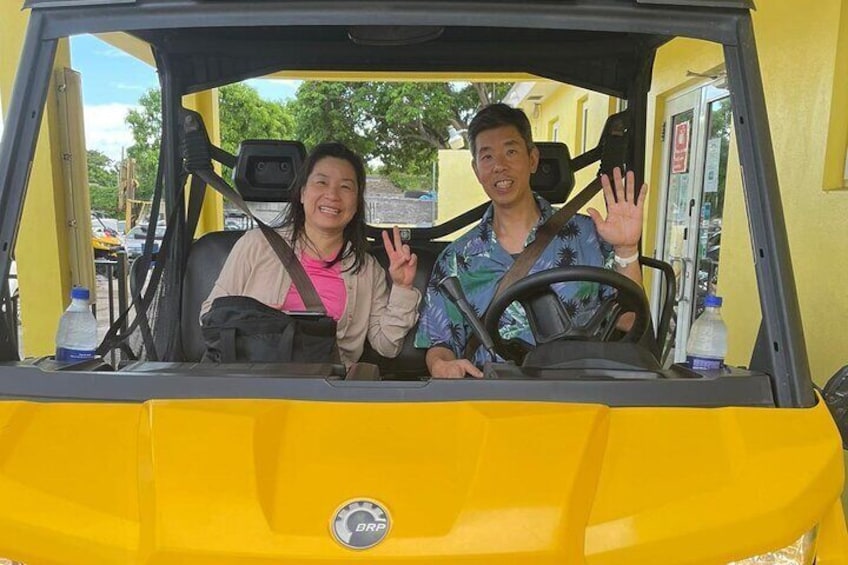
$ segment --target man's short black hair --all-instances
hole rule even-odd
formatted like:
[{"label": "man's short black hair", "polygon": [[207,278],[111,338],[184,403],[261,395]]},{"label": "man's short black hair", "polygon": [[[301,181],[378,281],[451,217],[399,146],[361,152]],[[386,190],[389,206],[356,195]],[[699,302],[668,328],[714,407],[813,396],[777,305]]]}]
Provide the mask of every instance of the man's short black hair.
[{"label": "man's short black hair", "polygon": [[473,117],[468,128],[468,136],[472,157],[476,159],[477,137],[482,132],[505,126],[511,126],[515,127],[525,142],[529,153],[534,147],[531,124],[525,113],[520,108],[514,108],[502,103],[495,103],[484,107]]}]

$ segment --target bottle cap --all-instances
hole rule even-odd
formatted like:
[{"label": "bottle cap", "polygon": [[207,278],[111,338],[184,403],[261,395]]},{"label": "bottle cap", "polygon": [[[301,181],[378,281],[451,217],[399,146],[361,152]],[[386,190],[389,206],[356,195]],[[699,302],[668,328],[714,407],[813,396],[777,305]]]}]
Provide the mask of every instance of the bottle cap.
[{"label": "bottle cap", "polygon": [[71,299],[80,299],[88,301],[90,298],[90,293],[88,288],[84,287],[74,287],[71,292]]},{"label": "bottle cap", "polygon": [[705,307],[720,307],[722,304],[722,298],[716,295],[708,294],[705,298],[704,303]]}]

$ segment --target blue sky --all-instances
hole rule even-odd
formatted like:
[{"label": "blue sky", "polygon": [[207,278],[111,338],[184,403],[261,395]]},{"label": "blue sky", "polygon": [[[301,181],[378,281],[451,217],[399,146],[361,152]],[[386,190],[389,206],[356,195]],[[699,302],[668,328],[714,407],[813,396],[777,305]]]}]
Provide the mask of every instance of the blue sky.
[{"label": "blue sky", "polygon": [[[158,79],[153,68],[93,36],[75,36],[71,40],[71,63],[73,68],[82,74],[83,100],[85,108],[86,142],[88,148],[101,150],[113,159],[119,159],[122,148],[131,145],[131,136],[124,122],[124,118],[129,110],[136,106],[141,95],[147,90],[158,86]],[[298,82],[290,80],[254,79],[246,82],[256,89],[262,97],[268,100],[284,100],[294,96]]]}]

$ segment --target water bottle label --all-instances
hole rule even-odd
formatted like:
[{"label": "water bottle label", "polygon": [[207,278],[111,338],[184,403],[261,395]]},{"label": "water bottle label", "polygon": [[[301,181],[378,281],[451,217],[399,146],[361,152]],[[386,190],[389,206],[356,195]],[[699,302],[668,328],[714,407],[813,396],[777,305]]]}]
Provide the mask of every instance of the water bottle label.
[{"label": "water bottle label", "polygon": [[94,358],[96,352],[92,349],[80,350],[81,349],[64,348],[61,347],[57,348],[55,357],[56,361],[66,362],[75,361],[80,361]]},{"label": "water bottle label", "polygon": [[709,358],[693,356],[687,356],[687,363],[692,369],[699,370],[718,370],[722,368],[724,364],[722,359]]}]

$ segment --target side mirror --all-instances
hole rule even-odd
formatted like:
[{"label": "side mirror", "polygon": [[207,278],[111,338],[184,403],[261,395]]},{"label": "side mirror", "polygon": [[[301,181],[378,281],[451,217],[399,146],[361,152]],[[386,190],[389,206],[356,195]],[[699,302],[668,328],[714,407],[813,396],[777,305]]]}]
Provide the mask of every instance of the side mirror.
[{"label": "side mirror", "polygon": [[822,391],[822,395],[836,423],[838,429],[842,438],[843,448],[848,450],[848,365],[841,368],[830,378]]}]

